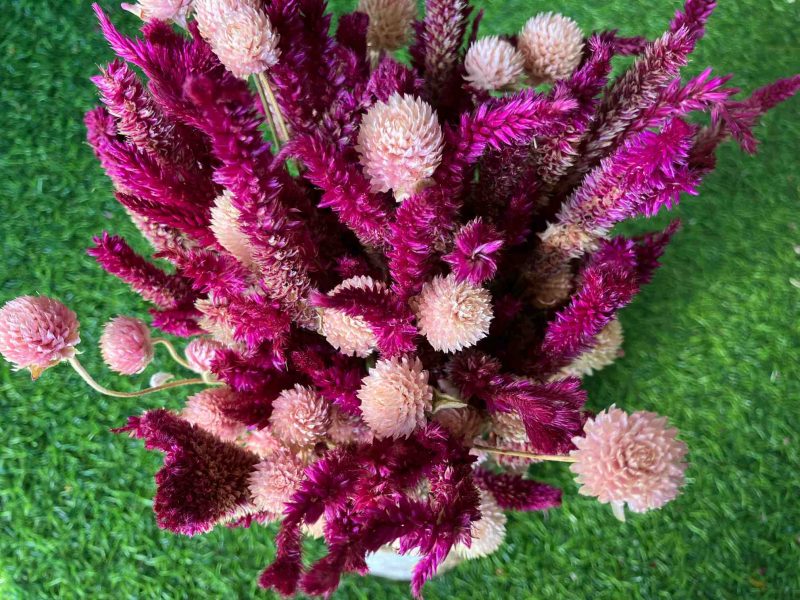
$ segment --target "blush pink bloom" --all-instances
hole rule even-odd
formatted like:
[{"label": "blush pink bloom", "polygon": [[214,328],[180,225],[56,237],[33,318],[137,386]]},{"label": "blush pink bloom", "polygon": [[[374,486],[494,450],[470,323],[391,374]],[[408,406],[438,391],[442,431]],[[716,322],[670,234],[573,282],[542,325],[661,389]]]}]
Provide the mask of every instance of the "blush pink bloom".
[{"label": "blush pink bloom", "polygon": [[498,412],[491,414],[491,431],[505,443],[524,444],[528,442],[528,436],[522,419],[518,412],[514,411],[506,412]]},{"label": "blush pink bloom", "polygon": [[274,434],[286,444],[302,448],[306,448],[324,439],[331,422],[330,405],[316,391],[296,384],[294,388],[282,391],[273,403],[273,410],[270,420]]},{"label": "blush pink bloom", "polygon": [[407,44],[411,36],[412,30],[412,24],[417,14],[416,0],[359,0],[357,11],[365,13],[369,16],[369,24],[367,38],[368,44],[371,49],[378,51],[382,50],[393,51],[401,48]]},{"label": "blush pink bloom", "polygon": [[[321,318],[321,332],[330,344],[346,355],[366,357],[374,351],[377,341],[373,331],[363,318],[350,316],[339,310],[322,308],[320,312]],[[334,296],[339,292],[346,289],[377,290],[385,289],[385,283],[375,281],[369,276],[357,276],[345,280],[330,291],[328,296]]]},{"label": "blush pink bloom", "polygon": [[474,439],[482,433],[485,425],[485,420],[482,414],[476,409],[470,406],[460,408],[446,408],[436,411],[433,416],[433,420],[439,423],[452,435],[462,440],[467,446],[471,446]]},{"label": "blush pink bloom", "polygon": [[187,16],[191,8],[192,0],[140,0],[136,4],[122,3],[121,7],[144,21],[150,21],[154,20],[165,21],[173,21],[185,27]]},{"label": "blush pink bloom", "polygon": [[421,293],[415,300],[414,305],[419,330],[428,340],[435,350],[447,352],[454,352],[471,346],[487,335],[493,316],[490,293],[485,289],[464,281],[460,282],[451,274],[446,277],[437,276],[423,286]]},{"label": "blush pink bloom", "polygon": [[428,372],[423,369],[422,362],[417,358],[404,358],[380,359],[363,380],[358,396],[361,401],[362,418],[378,438],[396,438],[407,437],[418,427],[426,423],[425,413],[432,409],[433,390],[428,384]]},{"label": "blush pink bloom", "polygon": [[224,349],[225,345],[213,339],[205,337],[199,337],[190,341],[187,345],[184,351],[185,357],[194,372],[201,373],[210,372],[212,363],[218,350]]},{"label": "blush pink bloom", "polygon": [[238,440],[246,431],[246,426],[226,416],[220,408],[224,405],[235,401],[235,393],[226,387],[215,387],[200,392],[189,397],[181,414],[182,418],[216,436],[223,441],[230,442]]},{"label": "blush pink bloom", "polygon": [[258,463],[249,477],[249,488],[253,504],[260,510],[278,514],[283,513],[284,505],[291,497],[302,479],[304,468],[303,463],[287,450],[282,449],[270,457]]},{"label": "blush pink bloom", "polygon": [[534,84],[559,80],[568,77],[580,64],[584,45],[583,34],[576,23],[563,15],[548,12],[538,14],[526,22],[518,37],[518,47],[525,59],[525,67]]},{"label": "blush pink bloom", "polygon": [[577,482],[581,484],[580,493],[589,496],[596,496],[601,503],[611,503],[617,513],[625,504],[634,512],[643,512],[659,508],[677,496],[684,481],[686,446],[684,442],[676,439],[677,429],[667,427],[667,419],[650,412],[636,412],[629,415],[613,405],[585,423],[583,437],[574,437],[573,442],[577,448],[569,454],[576,460],[570,469],[577,474]]},{"label": "blush pink bloom", "polygon": [[141,373],[152,361],[154,354],[154,348],[149,329],[145,323],[139,319],[125,316],[118,316],[108,322],[105,326],[99,342],[101,353],[105,362],[111,370],[124,375],[130,375]]},{"label": "blush pink bloom", "polygon": [[252,248],[248,239],[241,231],[239,223],[240,213],[236,207],[232,204],[230,191],[226,190],[217,197],[211,211],[210,228],[220,245],[245,266],[252,267],[254,263]]},{"label": "blush pink bloom", "polygon": [[595,345],[561,370],[557,376],[558,380],[569,377],[581,377],[589,375],[610,365],[621,355],[621,348],[623,341],[623,331],[619,320],[615,318],[606,325],[595,338]]},{"label": "blush pink bloom", "polygon": [[244,439],[245,448],[256,454],[263,459],[269,458],[284,448],[282,442],[268,429],[262,429],[249,432]]},{"label": "blush pink bloom", "polygon": [[76,355],[75,346],[80,342],[79,325],[76,314],[59,301],[43,296],[22,296],[7,302],[0,310],[0,354],[17,369],[29,369],[34,379],[38,378],[42,371]]},{"label": "blush pink bloom", "polygon": [[524,57],[511,43],[496,36],[490,36],[481,39],[472,44],[467,52],[464,62],[466,73],[464,77],[474,88],[490,91],[513,88],[520,80],[524,72]]},{"label": "blush pink bloom", "polygon": [[328,431],[328,438],[333,442],[337,444],[370,443],[373,438],[372,432],[366,424],[357,416],[346,413],[334,407],[332,413],[331,424]]},{"label": "blush pink bloom", "polygon": [[458,556],[464,559],[473,559],[487,556],[497,550],[503,542],[506,534],[506,516],[491,493],[479,488],[480,498],[480,507],[481,519],[472,523],[471,532],[472,541],[469,547],[465,544],[459,543],[453,548]]},{"label": "blush pink bloom", "polygon": [[360,155],[360,160],[373,192],[394,192],[395,199],[399,202],[418,192],[428,185],[431,177],[441,162],[443,147],[443,133],[436,114],[431,106],[419,98],[395,93],[385,102],[376,102],[368,111],[361,122],[356,149]]}]

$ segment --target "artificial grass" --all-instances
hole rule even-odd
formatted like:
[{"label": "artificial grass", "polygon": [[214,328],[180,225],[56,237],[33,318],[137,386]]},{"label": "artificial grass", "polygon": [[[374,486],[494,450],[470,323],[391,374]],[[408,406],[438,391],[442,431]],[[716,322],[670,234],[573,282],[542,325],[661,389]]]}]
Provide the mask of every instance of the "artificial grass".
[{"label": "artificial grass", "polygon": [[[800,279],[797,155],[800,129],[800,101],[795,100],[770,114],[757,134],[763,142],[760,156],[751,159],[730,146],[721,151],[718,171],[706,180],[699,199],[688,199],[676,212],[685,222],[654,281],[620,317],[626,330],[625,358],[587,382],[593,408],[615,403],[625,409],[650,409],[670,416],[691,448],[689,482],[682,496],[663,510],[617,522],[606,507],[578,496],[568,473],[561,465],[546,465],[536,475],[565,487],[564,508],[545,514],[511,514],[507,544],[490,558],[465,564],[426,586],[426,598],[787,598],[800,596],[800,540],[798,400],[800,396],[800,290],[789,281]],[[256,588],[256,576],[273,555],[272,529],[226,530],[191,539],[158,530],[150,506],[160,456],[108,431],[148,407],[180,407],[180,397],[166,394],[131,400],[105,398],[90,391],[65,367],[50,371],[37,383],[0,365],[0,598],[218,598],[272,597]],[[82,113],[96,102],[88,77],[112,56],[95,28],[88,1],[10,0],[0,21],[0,233],[4,249],[0,271],[0,303],[26,292],[56,296],[78,311],[82,324],[84,360],[92,372],[121,388],[130,384],[104,370],[95,346],[103,322],[115,314],[142,314],[146,307],[123,284],[104,274],[84,252],[92,235],[107,229],[137,238],[84,140]],[[721,3],[690,69],[694,74],[708,64],[721,73],[734,71],[744,91],[800,70],[800,8],[790,0],[742,0]],[[475,1],[487,11],[482,32],[516,31],[531,13],[555,9],[576,18],[584,30],[619,27],[624,34],[656,35],[665,27],[678,1],[612,0],[604,2]],[[348,577],[334,597],[373,600],[408,597],[407,585]],[[134,22],[105,1],[101,3],[132,30]],[[633,223],[628,229],[643,230],[665,224],[662,216],[654,223]]]}]

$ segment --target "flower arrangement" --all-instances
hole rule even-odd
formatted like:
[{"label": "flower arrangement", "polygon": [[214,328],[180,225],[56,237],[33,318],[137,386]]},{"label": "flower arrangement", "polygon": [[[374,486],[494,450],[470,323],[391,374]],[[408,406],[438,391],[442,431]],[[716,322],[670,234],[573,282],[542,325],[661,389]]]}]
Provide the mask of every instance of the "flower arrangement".
[{"label": "flower arrangement", "polygon": [[[189,340],[182,353],[138,318],[120,315],[105,326],[99,348],[109,369],[126,376],[143,372],[163,345],[188,379],[157,372],[146,390],[120,393],[100,385],[78,360],[79,326],[76,314],[53,298],[22,296],[0,308],[0,355],[34,377],[65,361],[100,394],[130,397],[187,386],[194,388],[181,410],[149,410],[118,429],[165,453],[153,506],[161,528],[186,535],[280,521],[276,558],[259,581],[283,594],[329,595],[346,572],[367,572],[367,555],[387,546],[420,556],[411,581],[415,595],[450,555],[466,559],[489,555],[503,543],[507,511],[543,510],[560,505],[562,491],[528,478],[528,466],[545,460],[570,463],[582,493],[609,504],[617,517],[659,508],[677,496],[684,481],[686,447],[663,417],[611,407],[595,415],[586,410],[581,378],[614,362],[624,340],[617,314],[649,280],[678,225],[633,238],[611,234],[620,221],[671,208],[714,168],[716,147],[731,137],[753,153],[758,117],[800,89],[800,75],[777,81],[738,101],[729,78],[706,71],[684,82],[679,74],[704,32],[714,0],[687,0],[662,36],[652,41],[608,31],[586,35],[566,16],[549,13],[533,16],[516,36],[479,37],[481,17],[463,0],[428,0],[421,20],[414,0],[361,0],[356,11],[342,16],[333,35],[324,0],[145,0],[123,7],[145,20],[141,39],[128,38],[95,6],[103,32],[118,57],[94,78],[103,104],[86,115],[89,142],[115,186],[117,198],[152,246],[158,263],[136,254],[123,238],[103,232],[88,253],[152,304],[152,328]],[[302,535],[324,537],[329,553],[310,567],[302,562]],[[636,57],[628,70],[610,79],[614,56]],[[410,66],[397,61],[391,53],[410,44]],[[705,126],[687,120],[691,113],[708,113]]]}]

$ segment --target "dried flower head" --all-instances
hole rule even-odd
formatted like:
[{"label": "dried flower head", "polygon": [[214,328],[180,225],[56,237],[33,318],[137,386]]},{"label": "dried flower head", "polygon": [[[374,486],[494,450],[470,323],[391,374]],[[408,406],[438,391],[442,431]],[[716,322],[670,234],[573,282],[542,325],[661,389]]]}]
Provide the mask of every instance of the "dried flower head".
[{"label": "dried flower head", "polygon": [[328,436],[331,441],[338,444],[367,443],[371,442],[373,438],[372,432],[366,425],[361,418],[355,415],[349,414],[334,407],[332,413],[331,424],[328,431]]},{"label": "dried flower head", "polygon": [[441,424],[452,435],[462,440],[467,445],[472,445],[473,440],[483,432],[485,421],[481,412],[471,406],[467,406],[462,408],[447,408],[436,411],[433,416],[433,420]]},{"label": "dried flower head", "polygon": [[255,430],[249,432],[244,439],[245,448],[256,454],[263,459],[269,458],[274,455],[285,447],[279,439],[274,434],[270,429],[266,428],[265,429]]},{"label": "dried flower head", "polygon": [[118,316],[108,322],[105,326],[99,342],[101,353],[105,362],[111,370],[124,375],[132,375],[142,372],[152,361],[154,354],[154,348],[148,326],[140,319],[124,316]]},{"label": "dried flower head", "polygon": [[234,442],[246,432],[246,426],[226,416],[221,409],[224,405],[235,401],[235,392],[226,387],[217,387],[204,390],[189,397],[181,415],[184,419],[216,436],[223,441]]},{"label": "dried flower head", "polygon": [[182,26],[186,25],[187,16],[191,8],[192,0],[140,0],[136,4],[122,3],[121,8],[135,15],[142,20],[147,22],[155,20],[162,21],[174,21]]},{"label": "dried flower head", "polygon": [[252,248],[248,239],[242,232],[239,224],[240,212],[232,203],[232,194],[226,189],[221,195],[217,197],[211,210],[210,228],[220,245],[244,265],[249,267],[253,265]]},{"label": "dried flower head", "polygon": [[416,0],[359,0],[357,11],[365,13],[369,16],[369,24],[367,37],[368,45],[374,50],[380,50],[393,51],[401,48],[407,44],[411,36],[412,30],[412,25],[417,13]]},{"label": "dried flower head", "polygon": [[324,438],[330,425],[331,417],[329,404],[320,395],[310,388],[297,385],[294,388],[282,391],[273,403],[273,410],[270,420],[273,431],[284,443],[301,448],[311,446]]},{"label": "dried flower head", "polygon": [[225,345],[232,345],[236,343],[232,321],[230,316],[227,302],[224,300],[219,300],[210,296],[209,298],[204,298],[198,299],[195,303],[195,307],[202,315],[198,321],[199,326],[204,330],[212,335],[213,339]]},{"label": "dried flower head", "polygon": [[[362,317],[352,317],[341,311],[334,309],[321,309],[321,332],[330,344],[346,355],[365,357],[374,351],[377,341],[372,330]],[[345,289],[382,290],[386,287],[384,283],[378,282],[367,276],[356,276],[345,280],[330,291],[328,296],[335,296],[337,292]]]},{"label": "dried flower head", "polygon": [[374,192],[385,192],[392,190],[397,201],[401,201],[424,188],[441,162],[443,146],[443,133],[436,114],[431,106],[419,98],[395,93],[385,102],[377,102],[368,111],[361,121],[356,148],[360,155],[361,164]]},{"label": "dried flower head", "polygon": [[283,449],[272,456],[258,463],[249,477],[249,488],[253,503],[260,510],[281,514],[284,509],[284,505],[291,497],[302,479],[304,466],[289,450]]},{"label": "dried flower head", "polygon": [[22,296],[7,302],[0,310],[0,354],[17,369],[29,369],[34,379],[38,378],[42,371],[75,355],[75,346],[80,342],[78,321],[75,314],[59,301],[43,296]]},{"label": "dried flower head", "polygon": [[192,370],[198,373],[206,373],[211,371],[211,366],[218,350],[224,349],[225,345],[213,339],[206,337],[198,337],[190,341],[187,345],[184,351],[186,359]]},{"label": "dried flower head", "polygon": [[432,409],[433,390],[428,384],[428,372],[423,369],[422,363],[417,357],[411,358],[380,359],[363,380],[358,396],[361,401],[362,418],[378,438],[396,438],[407,437],[418,427],[425,423],[425,413]]},{"label": "dried flower head", "polygon": [[556,13],[549,12],[538,14],[526,22],[519,35],[518,46],[525,59],[525,68],[535,84],[554,81],[566,78],[575,70],[580,63],[583,49],[583,34],[578,26],[572,19]]},{"label": "dried flower head", "polygon": [[491,415],[491,431],[504,443],[512,443],[523,444],[528,442],[528,436],[522,419],[520,415],[517,411],[501,412],[497,411]]},{"label": "dried flower head", "polygon": [[214,52],[227,69],[236,76],[245,79],[251,75],[265,72],[277,62],[280,52],[278,48],[279,36],[258,3],[252,0],[194,0],[194,8],[197,22],[201,35],[211,46]]},{"label": "dried flower head", "polygon": [[465,78],[473,87],[489,91],[513,88],[520,79],[524,72],[524,56],[509,42],[496,36],[490,36],[481,39],[472,44],[467,52],[464,62],[464,66],[466,71]]},{"label": "dried flower head", "polygon": [[474,285],[466,281],[457,281],[454,274],[445,277],[437,276],[424,285],[421,292],[413,304],[419,329],[436,351],[454,352],[471,346],[487,335],[493,315],[490,294],[486,289]]},{"label": "dried flower head", "polygon": [[583,377],[612,364],[620,355],[623,338],[623,331],[619,320],[615,318],[610,321],[598,334],[595,339],[595,345],[561,370],[556,377],[560,379],[568,377]]},{"label": "dried flower head", "polygon": [[495,499],[490,492],[480,489],[480,507],[481,519],[472,523],[471,534],[471,543],[469,547],[462,543],[457,544],[454,549],[458,556],[464,559],[473,559],[487,556],[497,550],[503,542],[506,534],[506,526],[507,518]]},{"label": "dried flower head", "polygon": [[616,504],[620,508],[625,502],[633,512],[642,512],[659,508],[677,496],[684,480],[686,444],[676,439],[677,429],[667,427],[667,419],[650,412],[636,412],[630,415],[612,405],[593,419],[589,419],[584,426],[584,436],[574,438],[573,442],[577,448],[570,453],[576,462],[570,468],[577,476],[576,481],[581,484],[580,493],[589,496],[596,496],[600,502]]}]

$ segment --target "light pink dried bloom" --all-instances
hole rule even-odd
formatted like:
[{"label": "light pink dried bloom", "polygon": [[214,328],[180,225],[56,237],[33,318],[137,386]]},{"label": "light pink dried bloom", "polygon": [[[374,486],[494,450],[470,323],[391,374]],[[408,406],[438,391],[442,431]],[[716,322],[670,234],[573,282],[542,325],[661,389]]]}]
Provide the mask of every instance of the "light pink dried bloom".
[{"label": "light pink dried bloom", "polygon": [[454,274],[445,277],[437,276],[424,285],[414,304],[419,331],[424,335],[436,351],[454,352],[471,346],[488,334],[493,314],[490,295],[488,291],[467,281],[457,281]]},{"label": "light pink dried bloom", "polygon": [[289,450],[283,449],[271,457],[258,463],[249,477],[249,488],[253,502],[258,510],[281,514],[284,509],[284,505],[291,497],[302,479],[304,468],[302,463]]},{"label": "light pink dried bloom", "polygon": [[122,3],[121,8],[135,15],[142,20],[147,22],[155,20],[164,21],[173,21],[185,27],[187,16],[191,8],[192,0],[139,0],[137,4]]},{"label": "light pink dried bloom", "polygon": [[480,520],[473,522],[471,530],[472,541],[469,547],[462,543],[457,544],[454,549],[458,556],[464,559],[473,559],[487,556],[497,550],[503,542],[506,534],[506,516],[490,492],[480,489],[480,510],[481,516]]},{"label": "light pink dried bloom", "polygon": [[236,440],[246,432],[246,426],[224,415],[220,407],[233,401],[235,397],[233,392],[228,387],[214,387],[202,391],[189,397],[181,415],[187,421],[215,435],[224,441],[232,442]]},{"label": "light pink dried bloom", "polygon": [[145,323],[139,319],[125,316],[118,316],[109,321],[105,326],[99,342],[101,353],[105,362],[111,370],[124,375],[130,375],[141,373],[153,360],[154,348],[149,329]]},{"label": "light pink dried bloom", "polygon": [[224,349],[225,345],[220,342],[210,338],[204,337],[199,337],[190,341],[187,345],[184,351],[186,359],[192,370],[198,373],[205,373],[210,372],[212,363],[218,350]]},{"label": "light pink dried bloom", "polygon": [[334,406],[332,413],[331,424],[328,431],[328,437],[333,443],[341,444],[368,443],[372,441],[373,437],[372,431],[367,426],[358,416],[345,413]]},{"label": "light pink dried bloom", "polygon": [[[341,311],[333,309],[321,309],[321,332],[330,344],[346,355],[366,357],[374,351],[377,341],[371,328],[362,318],[349,316]],[[378,282],[367,276],[357,276],[345,280],[330,291],[328,296],[335,296],[337,292],[345,289],[382,290],[387,286],[382,282]]]},{"label": "light pink dried bloom", "polygon": [[482,433],[485,423],[485,419],[481,412],[471,406],[467,406],[462,408],[447,408],[436,411],[433,416],[433,420],[439,423],[454,436],[464,441],[465,445],[471,445],[473,440]]},{"label": "light pink dried bloom", "polygon": [[204,315],[198,320],[199,327],[211,334],[215,340],[227,346],[235,344],[234,330],[231,318],[229,314],[227,302],[211,297],[203,299],[198,299],[195,303],[195,308]]},{"label": "light pink dried bloom", "polygon": [[395,93],[385,102],[376,102],[363,117],[359,131],[357,149],[365,173],[374,192],[385,192],[392,190],[398,203],[418,192],[428,185],[431,177],[441,162],[443,145],[443,133],[436,114],[431,106],[419,98]]},{"label": "light pink dried bloom", "polygon": [[560,379],[571,377],[583,377],[610,365],[620,356],[623,339],[623,332],[619,320],[615,318],[608,323],[598,334],[595,339],[595,345],[561,370],[555,378]]},{"label": "light pink dried bloom", "polygon": [[433,390],[428,384],[428,372],[423,369],[422,363],[417,357],[411,358],[380,359],[363,380],[358,395],[361,401],[362,418],[378,438],[394,438],[407,437],[418,427],[426,422],[425,413],[432,409]]},{"label": "light pink dried bloom", "polygon": [[534,83],[551,82],[566,78],[580,65],[583,49],[583,33],[574,21],[562,15],[548,12],[538,14],[526,22],[519,35],[518,46],[524,57],[526,70]]},{"label": "light pink dried bloom", "polygon": [[504,442],[522,444],[527,443],[528,439],[527,433],[521,417],[517,411],[511,411],[509,412],[496,412],[491,415],[491,431]]},{"label": "light pink dried bloom", "polygon": [[577,474],[576,481],[581,484],[580,494],[594,496],[602,503],[611,503],[620,509],[626,502],[631,511],[642,512],[659,508],[677,496],[684,481],[686,444],[676,439],[677,429],[667,427],[667,419],[650,412],[636,412],[630,415],[612,405],[609,409],[588,420],[584,427],[584,436],[574,438],[573,442],[577,448],[569,454],[577,461],[569,468]]},{"label": "light pink dried bloom", "polygon": [[232,194],[226,189],[221,195],[217,197],[211,211],[210,228],[220,245],[245,266],[252,267],[254,263],[252,248],[247,237],[242,232],[239,225],[240,212],[232,203]]},{"label": "light pink dried bloom", "polygon": [[265,72],[278,61],[280,52],[278,48],[279,36],[258,3],[253,0],[195,0],[194,5],[196,19],[201,35],[211,46],[214,52],[227,69],[236,76],[245,79],[251,75]]},{"label": "light pink dried bloom", "polygon": [[302,528],[304,534],[316,539],[320,539],[324,537],[324,530],[326,522],[325,522],[324,513],[314,524],[310,525],[304,524]]},{"label": "light pink dried bloom", "polygon": [[284,443],[302,448],[311,446],[325,437],[331,422],[330,405],[316,391],[296,384],[294,388],[286,390],[280,393],[273,403],[273,410],[270,420],[274,434],[281,439]]},{"label": "light pink dried bloom", "polygon": [[381,50],[392,51],[399,49],[406,45],[411,37],[412,29],[412,24],[417,14],[416,0],[359,0],[357,11],[365,13],[369,16],[369,23],[367,41],[370,48],[377,51]]},{"label": "light pink dried bloom", "polygon": [[513,88],[519,81],[524,72],[524,57],[511,43],[496,36],[491,36],[480,39],[471,45],[464,60],[464,66],[466,71],[465,78],[473,87],[489,91]]},{"label": "light pink dried bloom", "polygon": [[79,323],[75,314],[59,301],[43,296],[21,296],[6,303],[0,310],[0,354],[17,369],[28,368],[35,380],[45,369],[76,355],[75,346],[80,342],[79,331]]},{"label": "light pink dried bloom", "polygon": [[265,429],[255,430],[249,432],[244,439],[244,444],[246,448],[256,454],[260,457],[265,459],[274,455],[285,447],[281,441],[272,433],[270,429],[266,428]]}]

